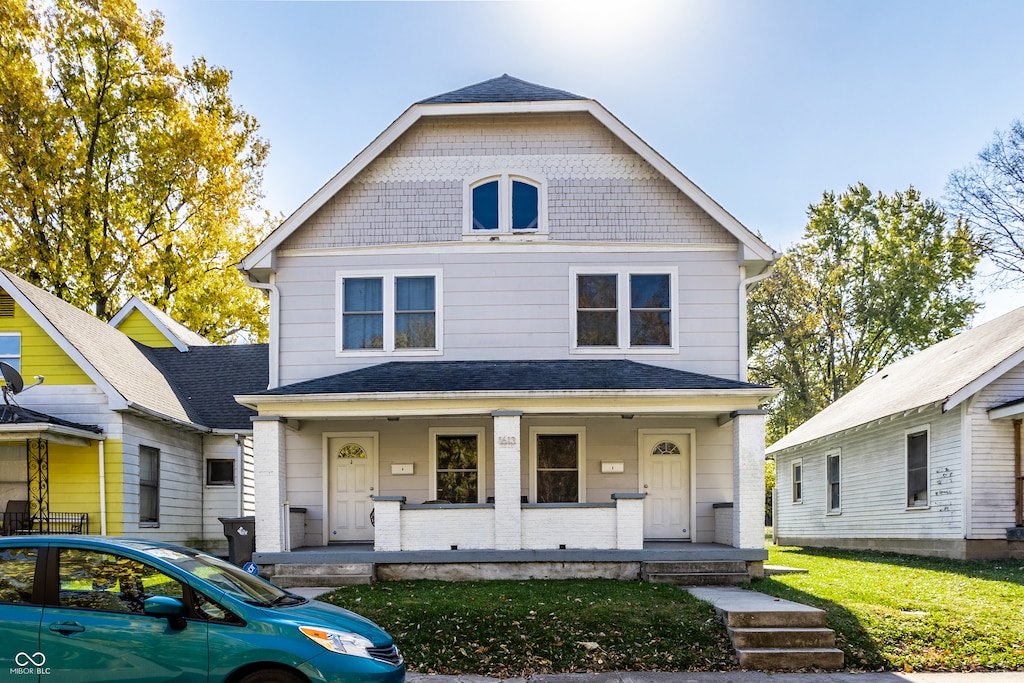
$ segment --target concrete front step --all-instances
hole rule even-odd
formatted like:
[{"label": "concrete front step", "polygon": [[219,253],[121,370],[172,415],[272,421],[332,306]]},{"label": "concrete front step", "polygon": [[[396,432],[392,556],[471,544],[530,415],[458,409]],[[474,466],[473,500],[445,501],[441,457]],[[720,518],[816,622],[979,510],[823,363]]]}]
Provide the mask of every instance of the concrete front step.
[{"label": "concrete front step", "polygon": [[734,646],[738,649],[773,648],[835,648],[835,634],[833,630],[826,628],[729,628],[728,632]]},{"label": "concrete front step", "polygon": [[748,582],[750,578],[745,561],[657,561],[641,563],[641,579],[653,583],[667,583],[692,586],[705,585],[734,585]]},{"label": "concrete front step", "polygon": [[844,656],[842,651],[834,648],[781,648],[773,649],[764,648],[760,649],[736,649],[740,667],[746,669],[789,671],[807,669],[833,670],[842,668],[844,664]]},{"label": "concrete front step", "polygon": [[711,603],[725,623],[737,653],[740,666],[747,669],[780,670],[820,669],[825,670],[842,668],[844,661],[843,651],[835,648],[834,631],[826,628],[825,613],[819,609],[753,591],[732,587],[689,587],[689,592],[700,599]]}]

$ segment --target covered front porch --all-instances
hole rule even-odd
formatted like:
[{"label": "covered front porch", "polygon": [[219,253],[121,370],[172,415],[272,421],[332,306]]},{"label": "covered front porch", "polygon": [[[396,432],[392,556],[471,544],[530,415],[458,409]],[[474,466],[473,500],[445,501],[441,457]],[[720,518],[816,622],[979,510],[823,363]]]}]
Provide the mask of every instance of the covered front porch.
[{"label": "covered front porch", "polygon": [[[400,566],[403,577],[415,566],[517,565],[504,574],[566,572],[574,576],[606,571],[639,575],[641,563],[675,559],[744,562],[763,562],[764,416],[757,405],[771,390],[759,386],[627,362],[564,361],[557,364],[519,364],[565,376],[567,385],[541,390],[460,390],[463,384],[478,386],[482,370],[498,383],[514,384],[507,364],[393,363],[238,398],[260,411],[253,421],[257,495],[256,562],[269,565],[310,563],[319,551],[336,564],[365,557],[379,577]],[[459,374],[443,380],[453,391],[415,391],[421,372],[439,374],[457,364]],[[400,380],[381,381],[387,365],[400,366]],[[597,367],[604,388],[595,388],[586,373]],[[363,392],[363,383],[406,390]],[[357,375],[376,372],[373,383]],[[620,369],[631,380],[628,384],[614,373]]]}]

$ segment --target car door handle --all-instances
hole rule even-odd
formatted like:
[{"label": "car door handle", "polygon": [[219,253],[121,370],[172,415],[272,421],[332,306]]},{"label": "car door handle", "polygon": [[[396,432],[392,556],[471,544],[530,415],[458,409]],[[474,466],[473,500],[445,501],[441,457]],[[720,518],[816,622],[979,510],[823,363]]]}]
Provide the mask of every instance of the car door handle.
[{"label": "car door handle", "polygon": [[71,622],[59,622],[50,624],[49,629],[51,631],[61,633],[66,635],[72,633],[81,632],[85,632],[85,627],[77,623]]}]

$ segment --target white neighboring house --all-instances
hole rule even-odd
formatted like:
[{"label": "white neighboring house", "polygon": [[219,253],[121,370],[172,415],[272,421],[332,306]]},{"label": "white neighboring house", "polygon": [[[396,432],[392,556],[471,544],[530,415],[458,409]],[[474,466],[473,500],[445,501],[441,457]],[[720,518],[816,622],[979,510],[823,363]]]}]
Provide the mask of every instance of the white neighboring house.
[{"label": "white neighboring house", "polygon": [[[620,551],[636,556],[654,541],[745,549],[751,562],[763,561],[764,417],[759,405],[775,391],[745,382],[747,289],[768,272],[778,255],[594,100],[504,76],[419,102],[411,107],[243,260],[242,271],[271,297],[270,390],[237,398],[258,411],[254,427],[257,499],[257,554],[263,563],[286,562],[290,548],[367,547],[397,562],[431,561],[413,553],[479,551],[481,562],[535,559],[545,550]],[[291,506],[306,510],[304,526],[289,523]]]},{"label": "white neighboring house", "polygon": [[776,539],[780,544],[881,550],[964,559],[1024,558],[1024,521],[1022,517],[1021,424],[1024,417],[1024,308],[1020,308],[886,367],[766,450],[777,460],[777,484],[774,517]]}]

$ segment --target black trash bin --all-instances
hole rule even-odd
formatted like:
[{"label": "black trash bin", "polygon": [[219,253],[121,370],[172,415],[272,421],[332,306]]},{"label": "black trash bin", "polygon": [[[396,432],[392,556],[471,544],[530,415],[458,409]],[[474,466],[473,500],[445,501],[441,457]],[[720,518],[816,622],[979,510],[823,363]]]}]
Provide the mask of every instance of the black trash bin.
[{"label": "black trash bin", "polygon": [[219,518],[223,525],[223,532],[228,541],[229,562],[238,566],[242,566],[246,563],[251,561],[255,546],[255,516],[246,516],[244,517],[223,517]]}]

